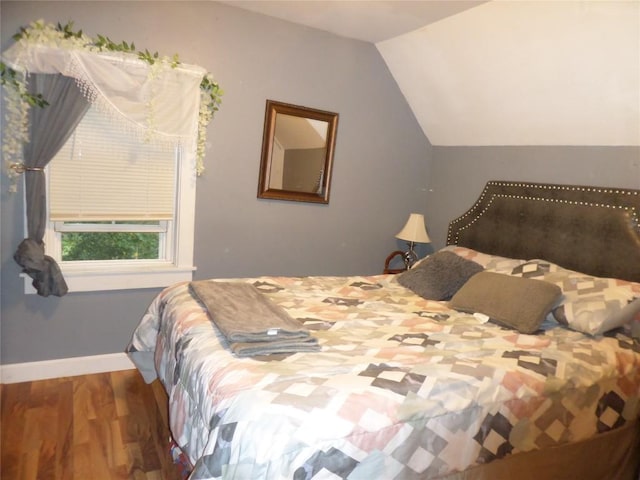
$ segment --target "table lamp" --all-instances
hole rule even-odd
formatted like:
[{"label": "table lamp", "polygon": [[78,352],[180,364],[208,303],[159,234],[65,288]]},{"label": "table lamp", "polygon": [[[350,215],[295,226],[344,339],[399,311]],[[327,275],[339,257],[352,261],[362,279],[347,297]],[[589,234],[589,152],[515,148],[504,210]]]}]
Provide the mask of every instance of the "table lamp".
[{"label": "table lamp", "polygon": [[406,268],[409,269],[417,260],[417,256],[414,250],[414,243],[429,243],[430,239],[425,228],[424,216],[421,214],[411,213],[408,220],[403,228],[395,237],[407,242],[409,249],[404,254],[403,258]]}]

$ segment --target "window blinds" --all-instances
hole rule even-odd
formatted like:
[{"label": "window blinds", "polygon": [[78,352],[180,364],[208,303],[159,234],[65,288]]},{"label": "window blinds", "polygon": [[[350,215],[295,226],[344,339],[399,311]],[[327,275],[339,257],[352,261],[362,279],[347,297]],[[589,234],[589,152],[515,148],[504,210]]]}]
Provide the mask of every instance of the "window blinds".
[{"label": "window blinds", "polygon": [[49,164],[50,221],[95,221],[118,220],[122,221],[171,220],[174,215],[176,174],[176,153],[174,148],[145,143],[131,134],[121,130],[103,114],[92,106],[79,124],[74,133]]}]

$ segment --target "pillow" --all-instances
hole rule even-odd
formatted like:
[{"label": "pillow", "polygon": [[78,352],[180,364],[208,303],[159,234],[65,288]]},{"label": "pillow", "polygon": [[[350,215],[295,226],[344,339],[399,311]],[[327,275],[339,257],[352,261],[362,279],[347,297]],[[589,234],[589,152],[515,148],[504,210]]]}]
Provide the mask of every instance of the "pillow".
[{"label": "pillow", "polygon": [[559,286],[562,290],[564,296],[562,301],[552,312],[553,318],[561,324],[574,330],[594,336],[603,334],[610,330],[629,324],[632,320],[640,314],[640,284],[633,282],[611,278],[596,277],[563,268],[555,264],[542,260],[532,260],[513,270],[512,274],[523,277],[543,279]]},{"label": "pillow", "polygon": [[492,272],[484,271],[473,276],[453,297],[450,302],[450,306],[457,310],[469,313],[480,313],[488,316],[491,321],[516,330],[522,333],[529,334],[537,331],[545,318],[561,297],[561,289],[556,285],[545,281],[525,278]]},{"label": "pillow", "polygon": [[482,266],[472,261],[463,258],[451,252],[445,251],[439,251],[427,257],[419,264],[413,268],[398,275],[398,282],[402,285],[424,298],[432,300],[448,300],[473,275],[483,270]]},{"label": "pillow", "polygon": [[510,274],[513,269],[520,265],[524,264],[526,260],[510,258],[501,256],[483,253],[470,248],[454,245],[449,245],[438,251],[447,251],[452,252],[466,259],[471,260],[481,265],[486,270],[501,273]]}]

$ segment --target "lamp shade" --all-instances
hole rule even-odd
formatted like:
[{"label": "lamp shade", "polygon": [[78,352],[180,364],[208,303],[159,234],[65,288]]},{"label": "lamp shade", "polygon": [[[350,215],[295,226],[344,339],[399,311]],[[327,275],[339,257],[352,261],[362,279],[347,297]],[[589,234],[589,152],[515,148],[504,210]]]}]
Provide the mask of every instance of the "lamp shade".
[{"label": "lamp shade", "polygon": [[429,243],[430,239],[425,228],[424,216],[421,214],[411,213],[407,222],[401,231],[396,236],[396,238],[410,242],[423,243]]}]

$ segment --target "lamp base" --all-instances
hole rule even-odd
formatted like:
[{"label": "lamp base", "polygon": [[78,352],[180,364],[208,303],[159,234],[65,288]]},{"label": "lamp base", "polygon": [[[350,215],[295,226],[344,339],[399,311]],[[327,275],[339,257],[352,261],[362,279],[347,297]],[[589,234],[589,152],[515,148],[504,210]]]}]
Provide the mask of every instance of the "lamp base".
[{"label": "lamp base", "polygon": [[407,244],[409,248],[403,255],[403,259],[405,266],[406,269],[408,270],[414,265],[417,260],[417,255],[414,250],[414,242],[407,242]]}]

